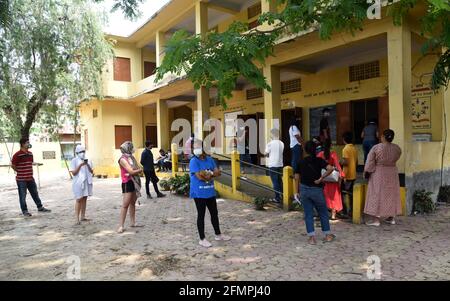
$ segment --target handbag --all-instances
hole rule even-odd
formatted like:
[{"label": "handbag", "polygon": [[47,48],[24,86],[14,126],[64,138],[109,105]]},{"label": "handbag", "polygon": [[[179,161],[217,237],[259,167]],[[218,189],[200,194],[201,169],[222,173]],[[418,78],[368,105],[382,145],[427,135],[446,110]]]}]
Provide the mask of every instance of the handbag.
[{"label": "handbag", "polygon": [[[324,182],[328,182],[335,183],[339,182],[340,175],[339,170],[338,172],[335,168],[331,174],[324,178],[323,179]],[[327,169],[322,169],[321,172],[322,177],[327,171],[325,170]]]}]

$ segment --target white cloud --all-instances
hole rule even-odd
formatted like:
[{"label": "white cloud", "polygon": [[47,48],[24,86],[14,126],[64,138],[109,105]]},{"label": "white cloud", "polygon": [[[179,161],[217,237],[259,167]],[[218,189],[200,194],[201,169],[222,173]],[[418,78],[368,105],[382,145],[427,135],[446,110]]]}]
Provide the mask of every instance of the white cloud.
[{"label": "white cloud", "polygon": [[156,12],[171,0],[146,0],[140,5],[139,9],[141,16],[137,20],[131,21],[124,17],[122,11],[119,10],[113,13],[109,12],[113,6],[114,2],[113,0],[106,0],[99,5],[99,9],[107,12],[109,22],[104,28],[105,33],[122,36],[128,36],[141,26]]}]

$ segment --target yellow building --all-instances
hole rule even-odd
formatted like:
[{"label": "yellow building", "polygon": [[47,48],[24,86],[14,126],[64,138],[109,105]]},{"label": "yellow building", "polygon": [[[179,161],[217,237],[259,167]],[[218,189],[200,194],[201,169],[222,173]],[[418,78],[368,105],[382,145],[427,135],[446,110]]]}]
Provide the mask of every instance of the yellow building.
[{"label": "yellow building", "polygon": [[[272,88],[272,92],[256,89],[245,80],[239,81],[225,111],[217,102],[216,91],[203,88],[196,91],[191,82],[182,77],[168,76],[160,83],[154,83],[154,69],[163,59],[165,42],[178,28],[200,34],[212,30],[224,31],[236,19],[256,25],[255,21],[262,12],[277,9],[266,1],[242,0],[203,1],[199,0],[172,0],[129,37],[111,36],[117,41],[114,60],[108,64],[104,82],[105,101],[94,100],[81,104],[82,138],[99,174],[118,175],[119,145],[125,140],[132,140],[138,149],[142,149],[144,141],[150,139],[160,148],[169,149],[172,137],[178,133],[171,130],[172,121],[181,117],[200,125],[206,118],[217,118],[224,126],[227,119],[241,115],[247,118],[280,119],[283,139],[286,143],[288,122],[294,115],[302,118],[302,135],[308,139],[318,132],[317,115],[325,106],[332,110],[332,134],[339,154],[342,147],[341,135],[346,131],[353,131],[358,143],[361,129],[370,118],[378,119],[380,129],[392,128],[396,134],[395,141],[404,151],[398,163],[401,181],[407,188],[408,210],[412,207],[411,197],[414,190],[421,188],[436,192],[441,184],[442,173],[444,184],[449,183],[450,151],[446,144],[449,134],[445,129],[450,125],[450,115],[445,113],[450,103],[449,90],[434,94],[428,85],[436,56],[422,56],[420,50],[425,40],[419,34],[419,17],[425,13],[425,7],[416,7],[401,26],[394,26],[391,17],[366,21],[363,30],[352,35],[345,33],[336,34],[329,40],[320,40],[315,29],[279,40],[275,50],[275,56],[267,59],[263,72]],[[231,134],[216,145],[216,149],[226,147],[232,139]],[[266,129],[270,130],[272,124],[267,124]]]}]

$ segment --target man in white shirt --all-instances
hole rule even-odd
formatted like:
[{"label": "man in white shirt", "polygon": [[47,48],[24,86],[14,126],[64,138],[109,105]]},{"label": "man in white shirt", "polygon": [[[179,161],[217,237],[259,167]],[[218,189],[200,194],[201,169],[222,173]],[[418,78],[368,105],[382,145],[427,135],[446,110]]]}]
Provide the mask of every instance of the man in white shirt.
[{"label": "man in white shirt", "polygon": [[300,204],[300,199],[298,191],[299,191],[299,182],[300,176],[298,171],[298,167],[299,163],[302,158],[302,144],[303,140],[301,136],[301,133],[298,127],[300,120],[296,118],[293,121],[289,129],[290,142],[291,156],[292,154],[291,165],[292,169],[293,167],[294,173],[295,182],[294,193],[295,201]]},{"label": "man in white shirt", "polygon": [[267,162],[267,166],[270,170],[270,175],[275,193],[275,197],[274,202],[281,203],[281,195],[283,190],[282,179],[283,163],[283,159],[284,143],[279,140],[279,133],[278,129],[271,129],[271,136],[272,140],[267,145],[265,151],[265,156],[268,157]]}]

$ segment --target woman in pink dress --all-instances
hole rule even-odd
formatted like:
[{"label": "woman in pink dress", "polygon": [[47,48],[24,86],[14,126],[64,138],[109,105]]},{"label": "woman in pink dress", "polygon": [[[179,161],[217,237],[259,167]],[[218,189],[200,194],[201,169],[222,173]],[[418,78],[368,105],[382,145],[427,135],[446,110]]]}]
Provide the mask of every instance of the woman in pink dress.
[{"label": "woman in pink dress", "polygon": [[341,193],[340,189],[341,185],[341,179],[344,178],[344,173],[339,163],[339,159],[335,151],[331,151],[331,142],[328,138],[323,145],[323,151],[318,153],[317,157],[324,159],[328,164],[332,166],[339,171],[340,175],[339,182],[325,182],[324,189],[324,194],[327,206],[331,211],[331,220],[336,220],[336,213],[342,211],[343,207]]},{"label": "woman in pink dress", "polygon": [[397,145],[392,143],[394,136],[394,131],[389,129],[384,131],[381,139],[381,143],[374,146],[369,153],[364,171],[366,176],[369,180],[364,213],[372,217],[372,220],[366,222],[367,225],[376,226],[380,226],[380,218],[388,218],[384,220],[390,224],[395,224],[395,216],[402,214],[401,205],[399,178],[396,163],[399,159],[401,155],[401,148]]}]

